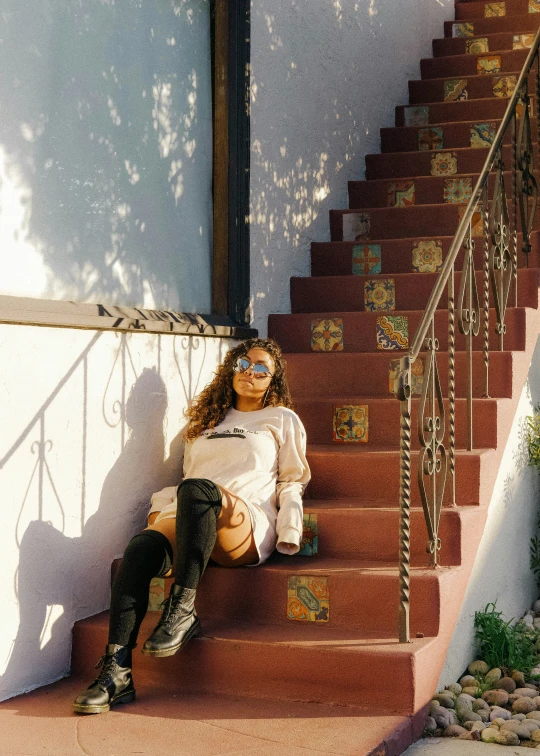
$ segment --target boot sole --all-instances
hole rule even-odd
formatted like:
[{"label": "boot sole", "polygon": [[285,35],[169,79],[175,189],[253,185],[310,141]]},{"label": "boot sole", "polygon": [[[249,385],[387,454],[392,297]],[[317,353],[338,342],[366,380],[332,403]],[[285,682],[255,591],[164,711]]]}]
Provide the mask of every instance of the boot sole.
[{"label": "boot sole", "polygon": [[131,691],[131,692],[119,695],[118,697],[112,699],[109,704],[99,705],[86,705],[73,703],[73,710],[78,713],[85,714],[99,714],[108,712],[110,708],[118,704],[124,704],[133,702],[136,698],[136,691]]},{"label": "boot sole", "polygon": [[171,656],[177,653],[187,642],[201,633],[201,626],[199,621],[196,622],[184,636],[181,642],[175,646],[167,649],[148,649],[144,645],[141,652],[146,655],[154,656],[159,658]]}]

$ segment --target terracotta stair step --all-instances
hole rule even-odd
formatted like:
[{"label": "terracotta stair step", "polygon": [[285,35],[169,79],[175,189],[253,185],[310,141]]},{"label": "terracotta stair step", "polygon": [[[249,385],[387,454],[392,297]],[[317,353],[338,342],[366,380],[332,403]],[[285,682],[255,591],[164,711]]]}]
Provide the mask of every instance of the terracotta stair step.
[{"label": "terracotta stair step", "polygon": [[[394,275],[388,279],[378,275],[359,276],[295,277],[291,278],[291,313],[304,313],[325,311],[333,307],[339,311],[362,312],[372,311],[365,306],[365,282],[385,280],[394,282],[387,287],[389,297],[393,290],[395,310],[424,310],[438,277],[438,273],[406,273]],[[518,303],[520,307],[538,308],[539,268],[519,268],[518,273]],[[480,294],[483,287],[483,272],[479,269],[476,273],[477,286]],[[459,290],[461,279],[461,271],[455,274],[456,295]],[[447,296],[445,293],[438,305],[443,309],[447,308]],[[392,314],[392,310],[380,310],[378,314]]]},{"label": "terracotta stair step", "polygon": [[[363,353],[334,352],[332,353],[294,353],[286,355],[288,379],[295,402],[310,398],[314,393],[336,395],[348,393],[363,393],[370,396],[390,397],[389,374],[390,362],[398,358],[399,354],[389,352]],[[514,358],[512,352],[491,352],[490,359],[489,392],[491,397],[504,398],[511,398],[513,365]],[[485,390],[485,372],[483,351],[474,351],[473,356],[473,397],[483,397]],[[461,397],[467,396],[468,355],[463,352],[458,352],[455,359],[456,379],[456,396]],[[443,395],[447,397],[448,361],[448,352],[439,352],[437,358]],[[421,352],[421,358],[425,359],[425,355]]]},{"label": "terracotta stair step", "polygon": [[[375,451],[378,447],[399,449],[400,407],[398,400],[394,397],[378,398],[366,398],[364,394],[348,394],[341,396],[333,396],[296,399],[295,407],[306,429],[308,438],[312,444],[333,444],[338,447],[355,442],[342,442],[333,440],[333,431],[335,408],[350,405],[359,405],[367,408],[368,422],[368,442],[357,442]],[[498,401],[508,403],[505,399],[498,400],[477,398],[473,400],[473,419],[475,432],[475,445],[485,448],[496,448],[498,439]],[[467,400],[459,397],[456,401],[456,448],[466,450],[468,441],[467,432]],[[413,429],[417,427],[420,400],[417,393],[412,402],[411,422]],[[416,434],[412,436],[412,449],[421,448]],[[446,424],[445,444],[448,444],[448,422]],[[448,413],[448,402],[445,400],[445,409]]]},{"label": "terracotta stair step", "polygon": [[[432,171],[440,175],[444,169],[446,178],[457,178],[480,173],[483,168],[487,155],[486,149],[468,148],[458,148],[451,150],[370,154],[366,155],[366,179],[401,178],[409,178],[432,175]],[[509,144],[503,147],[503,160],[506,166],[512,166],[512,148]],[[447,159],[449,168],[441,168],[439,163]],[[537,143],[534,143],[534,160],[538,159]],[[413,236],[404,229],[404,236]],[[441,228],[438,233],[445,235]]]},{"label": "terracotta stair step", "polygon": [[[302,701],[317,701],[396,712],[410,713],[417,710],[429,698],[431,681],[415,680],[415,667],[428,667],[438,649],[431,638],[414,639],[410,644],[399,644],[395,633],[390,636],[376,637],[355,632],[321,627],[320,623],[292,621],[283,627],[243,626],[216,621],[205,625],[203,637],[192,640],[186,649],[172,657],[158,660],[135,652],[133,665],[135,685],[151,684],[169,692],[205,692],[268,697],[269,691],[278,698]],[[76,623],[74,628],[72,673],[92,678],[94,664],[103,652],[107,637],[108,613],[104,612]],[[156,616],[149,612],[142,624],[141,639],[152,632]],[[443,568],[438,579],[448,579]]]},{"label": "terracotta stair step", "polygon": [[[317,516],[318,532],[318,555],[322,557],[339,554],[344,558],[364,559],[374,561],[398,562],[398,540],[392,536],[399,530],[399,511],[398,507],[378,508],[361,507],[354,499],[332,500],[306,500],[304,504],[304,513]],[[465,536],[468,517],[478,510],[471,508],[453,508],[442,509],[439,533],[442,541],[442,546],[439,556],[439,563],[444,566],[460,565],[461,561],[461,539]],[[411,513],[411,565],[428,567],[429,556],[426,550],[428,537],[424,514],[422,508],[414,508]]]},{"label": "terracotta stair step", "polygon": [[[425,104],[448,101],[445,92],[445,83],[451,80],[467,82],[463,86],[463,91],[467,93],[467,100],[478,100],[496,97],[495,90],[498,80],[502,78],[511,79],[516,83],[520,73],[519,68],[515,70],[493,75],[471,75],[464,77],[458,75],[435,79],[417,80],[410,80],[408,84],[410,105],[419,104]],[[529,84],[530,91],[534,91],[534,73],[530,73]],[[507,100],[510,95],[500,95],[501,99]],[[451,99],[458,99],[453,95]]]},{"label": "terracotta stair step", "polygon": [[[426,144],[426,137],[436,140],[440,145],[439,150],[448,150],[458,148],[468,148],[473,146],[472,139],[477,149],[489,149],[501,122],[500,118],[480,121],[464,121],[419,127],[393,127],[381,129],[381,151],[387,153],[422,151],[420,144]],[[483,145],[479,140],[477,126],[487,124],[493,128],[493,137],[490,133]],[[511,144],[512,140],[511,130],[506,130],[503,141],[504,144]],[[537,134],[537,119],[531,119],[531,127],[533,136]],[[436,130],[436,133],[430,134],[426,133],[426,129]]]},{"label": "terracotta stair step", "polygon": [[420,61],[421,79],[425,81],[430,79],[466,77],[481,75],[486,75],[479,67],[481,59],[496,56],[499,60],[498,70],[491,70],[491,73],[498,76],[503,75],[507,72],[516,72],[522,69],[530,50],[511,50],[494,53],[465,54],[443,57],[445,58],[425,58]]},{"label": "terracotta stair step", "polygon": [[[209,563],[197,590],[197,612],[203,624],[218,621],[245,626],[266,626],[270,636],[274,627],[286,626],[296,621],[288,618],[288,587],[290,577],[320,578],[328,585],[329,607],[313,604],[325,620],[320,622],[322,635],[327,628],[372,635],[393,635],[397,629],[398,561],[364,560],[313,556],[285,556],[275,552],[265,563],[256,569],[229,569]],[[416,597],[413,621],[414,630],[432,636],[438,633],[438,616],[431,608],[439,604],[439,586],[436,572],[424,567],[415,567],[411,575],[411,587]],[[164,581],[164,595],[167,596],[173,581],[171,577]],[[360,542],[365,536],[358,531],[357,537]]]},{"label": "terracotta stair step", "polygon": [[[378,312],[343,312],[335,311],[294,314],[273,314],[269,316],[269,334],[279,342],[284,352],[312,352],[311,340],[312,336],[312,321],[332,318],[341,320],[343,351],[374,353],[386,351],[389,360],[398,358],[404,354],[399,350],[378,350],[377,345],[377,317],[384,317]],[[507,311],[506,318],[507,332],[504,342],[504,350],[525,350],[525,334],[526,312],[524,308],[512,308]],[[442,351],[447,351],[448,312],[440,308],[435,314],[435,330]],[[409,338],[412,339],[423,315],[420,311],[395,312],[391,316],[405,316],[407,320]],[[489,327],[490,349],[497,350],[499,344],[495,329],[496,320],[494,310],[490,310]],[[465,339],[456,329],[456,349],[462,351],[465,347]],[[477,349],[482,346],[482,337],[478,336]],[[385,317],[390,316],[387,312]]]},{"label": "terracotta stair step", "polygon": [[490,8],[503,6],[504,10],[503,17],[509,17],[523,15],[531,13],[529,9],[530,5],[529,0],[506,0],[503,3],[492,0],[479,0],[481,1],[465,2],[455,2],[455,14],[456,20],[481,19],[488,17],[486,14],[495,13],[493,8],[490,12]]},{"label": "terracotta stair step", "polygon": [[477,17],[473,19],[460,19],[453,21],[444,21],[444,33],[445,37],[452,37],[457,36],[456,31],[456,25],[461,25],[465,23],[470,24],[467,31],[476,37],[491,34],[506,32],[510,29],[516,33],[535,33],[540,25],[540,14],[536,13],[521,13],[498,17],[485,18]]},{"label": "terracotta stair step", "polygon": [[[381,239],[366,241],[346,242],[342,241],[326,242],[311,242],[311,276],[357,275],[353,271],[353,250],[357,252],[367,245],[371,246],[373,255],[380,258],[380,272],[384,275],[413,272],[412,263],[412,250],[421,242],[429,243],[435,241],[442,249],[442,259],[444,260],[451,245],[453,236],[437,236],[433,237],[404,238],[396,239]],[[540,233],[534,230],[531,235],[532,250],[529,254],[528,267],[540,267]],[[483,240],[476,237],[474,253],[476,268],[481,269],[483,262]],[[518,267],[527,267],[527,256],[521,251],[522,235],[518,234]],[[461,270],[464,252],[460,251],[456,261],[456,270]]]},{"label": "terracotta stair step", "polygon": [[[503,118],[509,102],[506,98],[490,97],[478,100],[464,100],[444,102],[438,102],[421,105],[398,105],[395,109],[395,127],[410,126],[419,126],[434,125],[462,121],[473,121],[480,123]],[[536,104],[534,103],[534,113],[536,113]]]},{"label": "terracotta stair step", "polygon": [[[462,37],[442,38],[434,39],[432,43],[433,56],[437,58],[449,56],[467,54],[468,47],[466,43],[477,38],[477,34],[471,37]],[[518,31],[507,31],[491,34],[483,34],[479,36],[487,40],[487,50],[485,54],[499,52],[514,49],[514,36],[523,36],[531,33],[526,31],[522,34]]]},{"label": "terracotta stair step", "polygon": [[[379,507],[398,506],[400,491],[400,455],[398,450],[371,450],[367,444],[308,445],[308,459],[313,477],[308,486],[308,494],[304,504],[309,508],[309,498],[320,499],[355,498],[368,507]],[[480,502],[480,483],[484,469],[488,469],[492,458],[492,450],[476,449],[472,452],[460,450],[456,451],[456,502],[458,506],[477,506]],[[419,453],[413,450],[411,454],[411,506],[421,506],[420,494],[416,482]],[[451,505],[451,487],[448,479],[443,500],[444,505]]]}]

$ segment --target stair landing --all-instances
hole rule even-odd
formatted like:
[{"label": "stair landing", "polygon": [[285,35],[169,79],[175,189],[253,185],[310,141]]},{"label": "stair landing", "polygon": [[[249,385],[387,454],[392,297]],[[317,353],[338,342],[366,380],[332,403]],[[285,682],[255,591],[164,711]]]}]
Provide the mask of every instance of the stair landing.
[{"label": "stair landing", "polygon": [[166,696],[162,686],[138,685],[136,706],[118,706],[108,713],[100,715],[76,715],[71,712],[71,701],[88,683],[87,679],[72,677],[0,704],[0,756],[162,756],[167,753],[173,756],[306,756],[310,754],[332,754],[342,756],[398,756],[420,733],[424,719],[367,712],[359,708],[210,694],[172,692]]}]

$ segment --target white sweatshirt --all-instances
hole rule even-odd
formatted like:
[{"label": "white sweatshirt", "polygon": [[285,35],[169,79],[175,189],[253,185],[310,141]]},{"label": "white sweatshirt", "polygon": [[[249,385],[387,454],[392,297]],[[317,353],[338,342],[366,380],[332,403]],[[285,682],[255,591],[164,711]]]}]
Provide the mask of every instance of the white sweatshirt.
[{"label": "white sweatshirt", "polygon": [[[299,551],[302,534],[302,494],[311,477],[306,457],[306,435],[302,422],[296,413],[288,408],[270,406],[257,411],[243,412],[230,408],[222,423],[185,445],[183,478],[206,478],[245,501],[251,513],[255,539],[262,562],[267,554],[262,555],[260,546],[264,533],[260,524],[262,511],[277,531],[277,549],[283,553],[293,554]],[[169,487],[152,495],[150,512],[160,512],[157,520],[176,516],[176,487]]]}]

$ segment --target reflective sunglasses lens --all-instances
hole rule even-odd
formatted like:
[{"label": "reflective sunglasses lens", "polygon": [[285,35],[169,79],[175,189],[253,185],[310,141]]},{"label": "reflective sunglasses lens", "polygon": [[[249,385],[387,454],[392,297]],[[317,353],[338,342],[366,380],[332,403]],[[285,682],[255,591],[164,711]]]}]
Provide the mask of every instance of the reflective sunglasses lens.
[{"label": "reflective sunglasses lens", "polygon": [[248,360],[244,358],[239,358],[236,363],[235,366],[235,371],[238,372],[244,372],[249,368],[250,364]]},{"label": "reflective sunglasses lens", "polygon": [[270,373],[267,367],[263,365],[259,364],[255,364],[254,367],[254,373],[257,378],[264,378],[269,377]]}]

